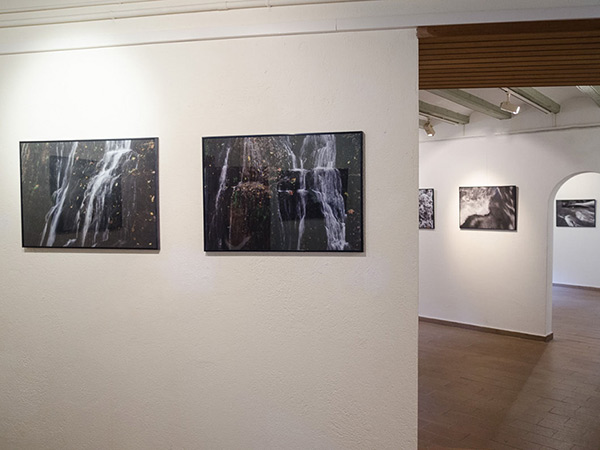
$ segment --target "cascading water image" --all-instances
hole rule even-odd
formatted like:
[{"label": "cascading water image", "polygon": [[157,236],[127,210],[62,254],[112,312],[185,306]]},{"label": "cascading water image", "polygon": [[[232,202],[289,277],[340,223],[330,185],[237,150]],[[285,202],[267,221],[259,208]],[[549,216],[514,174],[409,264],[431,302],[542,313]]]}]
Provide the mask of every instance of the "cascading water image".
[{"label": "cascading water image", "polygon": [[21,172],[23,247],[33,247],[159,249],[158,222],[157,168],[157,138],[123,140],[27,142],[21,143]]},{"label": "cascading water image", "polygon": [[342,133],[203,138],[203,146],[205,233],[205,251],[362,251],[362,132]]}]

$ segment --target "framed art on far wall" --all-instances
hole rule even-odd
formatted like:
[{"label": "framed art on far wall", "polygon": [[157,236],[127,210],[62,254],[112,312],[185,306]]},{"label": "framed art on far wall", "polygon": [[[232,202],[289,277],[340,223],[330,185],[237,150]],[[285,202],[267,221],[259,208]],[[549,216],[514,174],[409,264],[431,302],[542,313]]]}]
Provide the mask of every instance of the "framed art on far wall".
[{"label": "framed art on far wall", "polygon": [[363,252],[363,213],[362,168],[363,132],[340,132],[288,135],[203,137],[204,245],[205,251]]},{"label": "framed art on far wall", "polygon": [[158,196],[158,138],[144,138],[138,139],[84,140],[78,141],[41,141],[20,143],[21,181],[22,247],[63,248],[159,249]]},{"label": "framed art on far wall", "polygon": [[485,186],[483,187],[459,187],[459,205],[460,229],[475,229],[516,231],[517,225],[517,186]]},{"label": "framed art on far wall", "polygon": [[434,201],[434,189],[430,188],[426,188],[422,189],[419,189],[419,229],[435,229]]},{"label": "framed art on far wall", "polygon": [[556,227],[596,227],[596,200],[592,199],[588,199],[586,200],[556,200]]}]

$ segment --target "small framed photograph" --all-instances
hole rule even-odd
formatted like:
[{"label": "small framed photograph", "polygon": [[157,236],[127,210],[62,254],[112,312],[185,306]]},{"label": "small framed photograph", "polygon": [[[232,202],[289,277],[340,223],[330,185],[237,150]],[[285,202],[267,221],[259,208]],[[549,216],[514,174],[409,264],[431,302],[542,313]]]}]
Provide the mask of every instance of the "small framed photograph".
[{"label": "small framed photograph", "polygon": [[419,189],[419,229],[435,229],[434,203],[434,189],[430,188]]},{"label": "small framed photograph", "polygon": [[475,229],[516,231],[517,225],[517,186],[486,186],[484,187],[459,187],[459,205],[460,229]]},{"label": "small framed photograph", "polygon": [[596,227],[596,200],[592,199],[588,199],[586,200],[556,200],[556,227]]}]

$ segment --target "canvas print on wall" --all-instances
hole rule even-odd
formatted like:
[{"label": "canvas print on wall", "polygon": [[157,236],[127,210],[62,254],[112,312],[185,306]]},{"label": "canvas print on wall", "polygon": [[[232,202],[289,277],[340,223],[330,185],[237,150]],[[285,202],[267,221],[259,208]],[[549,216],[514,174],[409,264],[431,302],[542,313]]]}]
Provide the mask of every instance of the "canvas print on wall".
[{"label": "canvas print on wall", "polygon": [[589,200],[556,200],[556,223],[557,227],[596,227],[596,200]]},{"label": "canvas print on wall", "polygon": [[493,186],[489,187],[459,187],[460,229],[468,229],[506,230],[515,231],[517,222],[517,186]]},{"label": "canvas print on wall", "polygon": [[321,251],[354,252],[363,250],[362,161],[363,132],[348,132],[344,133],[218,137],[203,138],[204,208],[204,231],[205,251]]},{"label": "canvas print on wall", "polygon": [[419,229],[434,229],[434,189],[429,188],[425,189],[419,189]]},{"label": "canvas print on wall", "polygon": [[158,176],[157,172],[158,138],[141,139],[32,142],[21,142],[22,243],[24,247],[120,248],[125,249],[159,249],[158,214]]}]

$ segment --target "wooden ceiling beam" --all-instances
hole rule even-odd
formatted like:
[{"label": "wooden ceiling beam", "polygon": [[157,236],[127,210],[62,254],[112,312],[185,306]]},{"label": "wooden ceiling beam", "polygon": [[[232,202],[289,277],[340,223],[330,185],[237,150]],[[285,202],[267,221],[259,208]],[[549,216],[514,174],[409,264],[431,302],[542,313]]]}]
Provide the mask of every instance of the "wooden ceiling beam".
[{"label": "wooden ceiling beam", "polygon": [[419,113],[427,117],[432,117],[454,124],[461,124],[463,125],[469,123],[469,116],[464,115],[448,109],[435,105],[430,104],[419,100]]},{"label": "wooden ceiling beam", "polygon": [[548,35],[552,36],[559,35],[581,35],[598,32],[598,19],[579,19],[577,20],[537,21],[521,22],[487,23],[473,24],[430,26],[425,26],[417,28],[417,36],[419,39],[426,38],[431,39],[435,38],[442,39],[461,39],[472,38],[479,41],[483,37],[493,35],[499,36],[516,35]]},{"label": "wooden ceiling beam", "polygon": [[600,86],[577,86],[577,87],[580,91],[584,93],[594,100],[594,101],[600,108]]},{"label": "wooden ceiling beam", "polygon": [[[526,40],[522,38],[518,39],[499,39],[475,41],[467,41],[447,42],[443,41],[438,43],[427,41],[427,49],[436,50],[460,49],[469,48],[469,49],[484,48],[504,47],[508,45],[518,47],[541,46],[568,45],[577,45],[581,44],[581,36],[577,36],[572,38],[542,38],[532,37]],[[592,44],[600,43],[600,32],[592,36],[586,37],[585,44],[589,43]]]},{"label": "wooden ceiling beam", "polygon": [[515,51],[508,49],[502,51],[480,52],[472,52],[467,55],[463,52],[459,53],[447,53],[438,55],[425,53],[420,56],[421,61],[425,62],[430,61],[466,61],[482,59],[491,59],[504,58],[508,61],[517,61],[529,58],[536,60],[547,58],[558,59],[568,56],[578,56],[587,58],[590,60],[597,60],[593,52],[600,53],[600,45],[590,49],[579,49],[575,48],[569,49],[544,49],[524,51]]},{"label": "wooden ceiling beam", "polygon": [[[524,70],[530,69],[544,69],[548,70],[552,69],[561,70],[575,70],[572,66],[574,61],[576,61],[577,68],[582,71],[597,70],[600,66],[600,62],[590,62],[584,58],[579,60],[569,60],[557,62],[549,61],[547,64],[542,61],[535,61],[531,62],[525,61],[520,61],[513,64],[512,68]],[[423,72],[434,73],[438,72],[445,73],[450,69],[457,71],[471,72],[474,68],[481,72],[490,71],[496,71],[504,68],[504,64],[489,63],[491,62],[472,63],[468,65],[451,62],[440,64],[421,65],[419,69]]]},{"label": "wooden ceiling beam", "polygon": [[428,91],[433,94],[460,105],[498,119],[511,119],[513,115],[500,109],[500,107],[470,93],[457,89],[436,89]]},{"label": "wooden ceiling beam", "polygon": [[561,109],[561,105],[534,88],[528,87],[519,88],[515,87],[508,87],[504,89],[518,98],[541,111],[547,114],[551,113],[554,114],[558,114]]}]

